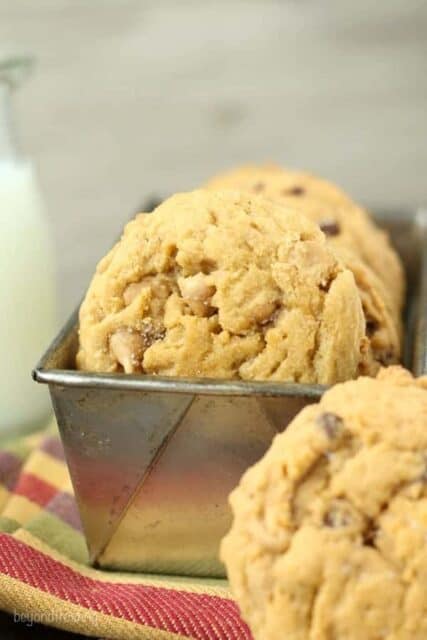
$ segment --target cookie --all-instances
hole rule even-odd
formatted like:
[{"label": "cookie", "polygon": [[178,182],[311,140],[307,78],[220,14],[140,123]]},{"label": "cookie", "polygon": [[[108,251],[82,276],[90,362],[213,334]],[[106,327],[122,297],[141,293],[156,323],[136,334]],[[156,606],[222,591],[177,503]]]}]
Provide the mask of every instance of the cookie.
[{"label": "cookie", "polygon": [[404,273],[399,257],[391,245],[387,234],[376,226],[366,211],[356,205],[346,194],[333,184],[307,173],[285,170],[275,165],[255,166],[248,165],[218,176],[208,182],[207,189],[236,189],[262,194],[272,199],[279,200],[288,206],[296,207],[318,224],[332,244],[342,245],[354,251],[383,282],[391,302],[391,309],[398,325],[405,292]]},{"label": "cookie", "polygon": [[255,640],[380,640],[424,640],[427,636],[427,545],[427,377],[416,380],[399,366],[381,371],[376,379],[364,377],[335,386],[325,394],[319,404],[306,407],[282,434],[278,435],[264,458],[246,473],[231,497],[234,520],[231,530],[222,543],[221,556],[226,565],[232,588],[244,618],[250,626]]},{"label": "cookie", "polygon": [[360,298],[352,273],[342,265],[329,248],[324,235],[315,224],[294,210],[264,198],[236,192],[199,191],[172,196],[151,214],[141,214],[127,226],[121,240],[99,264],[80,311],[80,343],[76,365],[83,370],[251,380],[270,380],[328,384],[354,377],[373,360]]},{"label": "cookie", "polygon": [[338,205],[351,205],[353,201],[338,187],[323,179],[305,172],[286,170],[274,164],[267,164],[263,165],[245,165],[228,171],[210,179],[206,186],[210,189],[216,190],[221,189],[237,189],[247,191],[279,200],[284,197],[289,198],[305,199],[307,197],[313,200]]},{"label": "cookie", "polygon": [[401,354],[401,325],[393,311],[391,302],[387,291],[379,277],[350,249],[337,244],[334,248],[334,253],[353,274],[360,294],[366,325],[366,334],[369,339],[372,358],[370,364],[365,372],[372,374],[373,369],[378,370],[379,365],[397,364],[400,360]]}]

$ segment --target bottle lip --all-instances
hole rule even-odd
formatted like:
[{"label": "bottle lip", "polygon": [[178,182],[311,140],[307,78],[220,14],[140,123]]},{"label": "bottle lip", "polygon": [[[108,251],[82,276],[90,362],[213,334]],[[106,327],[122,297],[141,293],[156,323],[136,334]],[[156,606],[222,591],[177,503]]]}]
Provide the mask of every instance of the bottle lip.
[{"label": "bottle lip", "polygon": [[22,55],[20,56],[13,56],[4,58],[0,57],[0,83],[8,85],[12,89],[19,87],[26,78],[30,75],[35,63],[34,57],[30,55]]}]

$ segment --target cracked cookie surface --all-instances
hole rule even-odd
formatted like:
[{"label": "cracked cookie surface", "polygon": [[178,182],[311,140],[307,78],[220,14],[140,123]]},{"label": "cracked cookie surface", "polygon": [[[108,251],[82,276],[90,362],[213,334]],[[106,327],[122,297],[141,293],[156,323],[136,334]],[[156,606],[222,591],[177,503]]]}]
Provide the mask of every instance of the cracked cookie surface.
[{"label": "cracked cookie surface", "polygon": [[377,227],[366,211],[359,207],[339,188],[323,179],[300,171],[289,171],[275,165],[254,166],[249,165],[235,169],[211,179],[206,186],[211,189],[236,189],[260,194],[281,202],[287,206],[295,207],[319,225],[333,247],[343,247],[357,255],[382,282],[384,301],[395,323],[396,329],[400,331],[400,318],[405,290],[404,273],[399,257],[391,245],[387,234]]},{"label": "cracked cookie surface", "polygon": [[319,404],[306,407],[275,440],[264,458],[245,474],[230,499],[234,515],[232,529],[222,543],[221,556],[226,565],[234,594],[256,640],[424,640],[427,636],[427,423],[427,377],[416,380],[400,366],[381,370],[376,379],[362,378],[335,386],[325,394]]},{"label": "cracked cookie surface", "polygon": [[80,344],[76,365],[84,370],[185,376],[331,383],[355,377],[368,360],[369,343],[360,298],[353,276],[329,250],[324,236],[317,226],[294,210],[264,198],[236,192],[200,191],[172,196],[151,214],[140,214],[125,229],[122,239],[99,264],[80,311]]}]

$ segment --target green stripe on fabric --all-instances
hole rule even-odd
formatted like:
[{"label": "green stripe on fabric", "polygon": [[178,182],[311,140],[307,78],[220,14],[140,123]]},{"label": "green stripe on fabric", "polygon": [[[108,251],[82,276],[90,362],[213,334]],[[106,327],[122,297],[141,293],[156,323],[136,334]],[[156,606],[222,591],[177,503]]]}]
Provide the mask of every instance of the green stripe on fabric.
[{"label": "green stripe on fabric", "polygon": [[31,520],[25,527],[27,531],[67,557],[79,563],[88,563],[88,553],[83,534],[78,532],[51,513],[43,512],[38,516]]},{"label": "green stripe on fabric", "polygon": [[21,527],[21,524],[17,521],[13,519],[4,516],[0,516],[0,532],[5,533],[12,533],[16,531],[17,529]]},{"label": "green stripe on fabric", "polygon": [[1,444],[0,449],[4,451],[13,455],[22,461],[25,461],[28,456],[32,451],[32,448],[26,443],[24,439],[19,439],[17,440],[12,440]]}]

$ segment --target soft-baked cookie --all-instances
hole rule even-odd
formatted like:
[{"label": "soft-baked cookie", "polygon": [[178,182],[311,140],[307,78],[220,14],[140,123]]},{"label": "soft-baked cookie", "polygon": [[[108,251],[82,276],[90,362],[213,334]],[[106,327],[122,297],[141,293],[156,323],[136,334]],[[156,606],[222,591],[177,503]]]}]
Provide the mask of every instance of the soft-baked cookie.
[{"label": "soft-baked cookie", "polygon": [[303,213],[318,223],[332,244],[345,246],[358,254],[383,282],[388,293],[387,303],[396,319],[397,327],[400,322],[400,316],[405,289],[403,269],[399,257],[392,247],[386,233],[378,228],[367,213],[359,207],[342,191],[334,185],[322,179],[303,172],[286,170],[274,165],[255,166],[249,165],[228,172],[211,179],[205,187],[212,189],[236,189],[260,194],[282,202],[287,206],[296,207]]},{"label": "soft-baked cookie", "polygon": [[262,165],[244,165],[228,171],[210,179],[206,186],[210,189],[216,190],[223,189],[238,189],[277,199],[285,197],[302,199],[309,198],[315,201],[339,205],[349,205],[353,202],[339,187],[323,179],[305,172],[286,170],[276,164],[266,164]]},{"label": "soft-baked cookie", "polygon": [[239,487],[230,495],[235,522],[222,544],[221,555],[226,565],[234,594],[256,640],[426,640],[427,629],[427,378],[415,380],[400,366],[380,371],[378,378],[362,378],[335,386],[325,394],[319,404],[307,407],[297,416],[284,433],[277,436],[264,458],[244,474]]},{"label": "soft-baked cookie", "polygon": [[[348,248],[337,244],[333,249],[334,253],[353,274],[359,291],[366,323],[366,334],[370,341],[370,346],[373,360],[379,365],[387,365],[399,363],[401,354],[401,327],[392,310],[388,293],[379,277],[362,260],[355,252]],[[372,368],[375,364],[371,363],[364,372],[372,374]]]},{"label": "soft-baked cookie", "polygon": [[141,214],[127,226],[121,240],[100,263],[80,310],[80,346],[76,361],[79,368],[96,371],[269,380],[330,383],[355,377],[360,371],[375,370],[360,299],[352,273],[342,265],[328,248],[325,238],[316,225],[295,211],[265,198],[232,192],[198,191],[174,196],[162,204],[151,214]]}]

